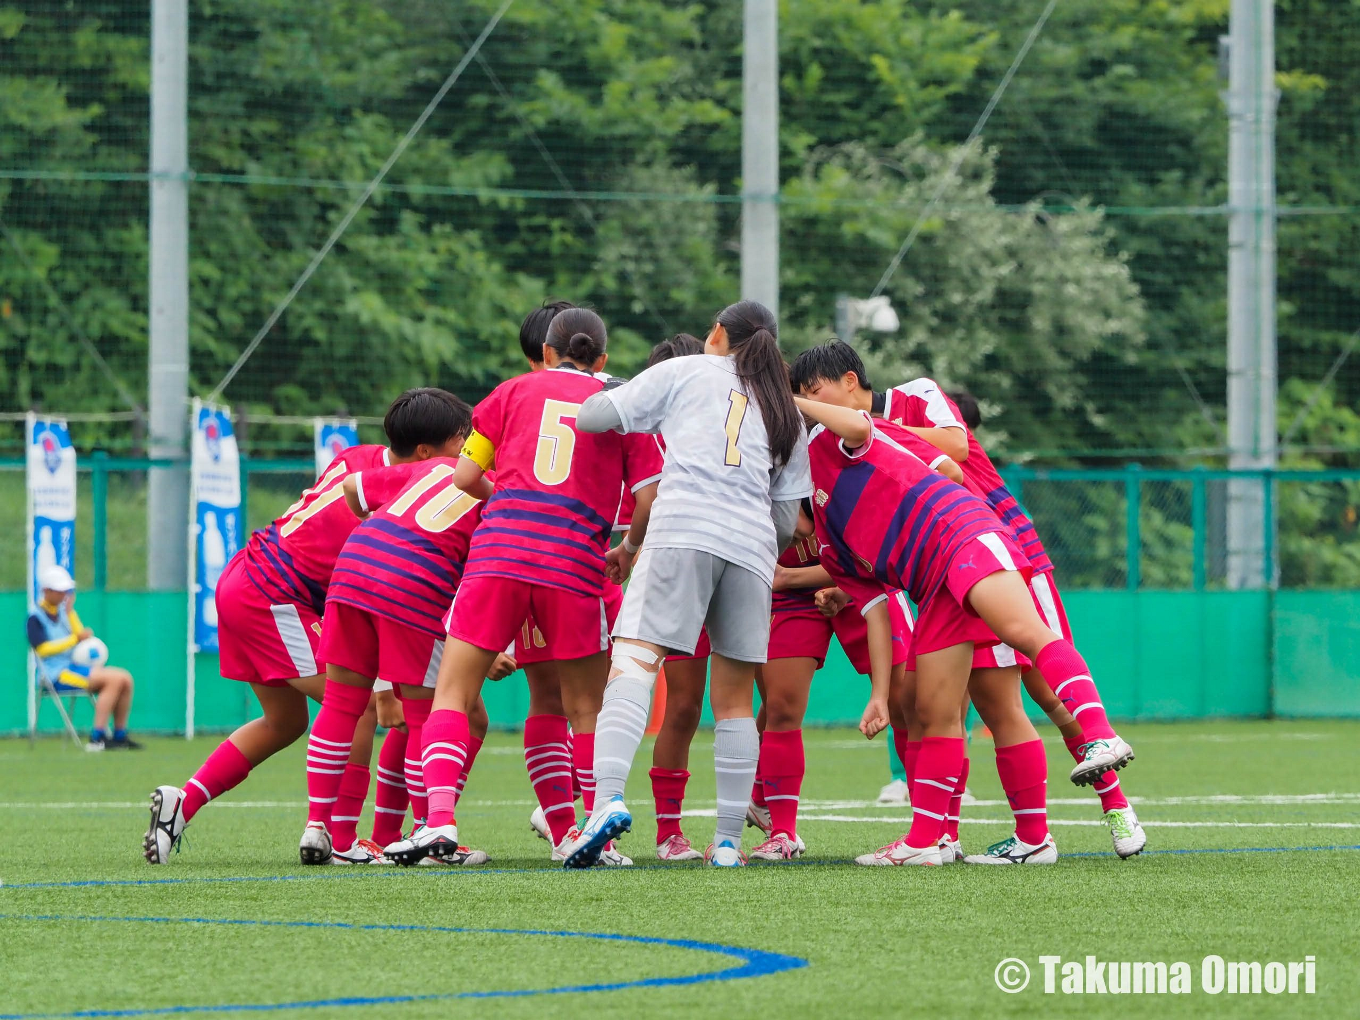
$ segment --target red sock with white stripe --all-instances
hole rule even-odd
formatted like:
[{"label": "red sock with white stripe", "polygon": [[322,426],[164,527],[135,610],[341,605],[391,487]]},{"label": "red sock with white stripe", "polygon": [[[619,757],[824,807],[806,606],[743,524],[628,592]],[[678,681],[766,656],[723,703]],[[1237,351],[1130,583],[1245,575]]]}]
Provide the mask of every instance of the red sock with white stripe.
[{"label": "red sock with white stripe", "polygon": [[959,838],[959,827],[961,820],[961,806],[963,794],[966,788],[970,767],[970,759],[966,756],[963,761],[953,795],[950,802],[945,829],[945,837],[956,842]]},{"label": "red sock with white stripe", "polygon": [[484,743],[484,738],[470,737],[468,755],[463,771],[457,786],[455,803],[460,799],[464,791],[468,777],[474,765],[477,756]]},{"label": "red sock with white stripe", "polygon": [[783,833],[791,838],[796,836],[797,813],[801,786],[805,773],[805,758],[802,729],[787,731],[766,731],[760,746],[759,768],[764,780],[764,797],[771,816],[771,834]]},{"label": "red sock with white stripe", "polygon": [[427,826],[434,827],[453,824],[458,786],[468,755],[470,740],[469,720],[466,714],[450,710],[432,711],[423,727],[422,767],[428,801]]},{"label": "red sock with white stripe", "polygon": [[[307,745],[306,768],[309,805],[308,821],[330,825],[344,778],[357,725],[367,708],[371,697],[370,689],[342,684],[327,680],[322,705],[312,726]],[[365,776],[363,796],[367,794],[367,776]],[[337,849],[349,848],[337,845]]]},{"label": "red sock with white stripe", "polygon": [[1022,841],[1031,845],[1041,844],[1048,834],[1046,806],[1047,759],[1041,739],[996,749],[996,762],[999,777],[1016,820],[1016,835]]},{"label": "red sock with white stripe", "polygon": [[756,807],[768,809],[764,787],[764,774],[762,766],[764,759],[763,749],[764,743],[764,734],[761,733],[759,739],[762,752],[758,758],[756,772],[753,784],[751,801]]},{"label": "red sock with white stripe", "polygon": [[379,751],[372,837],[373,841],[383,847],[400,839],[409,799],[405,779],[405,758],[408,742],[408,732],[400,729],[393,729],[388,731]]},{"label": "red sock with white stripe", "polygon": [[584,811],[587,816],[593,811],[595,798],[595,784],[593,768],[595,740],[595,733],[573,733],[571,740],[571,754],[575,784],[579,791]]},{"label": "red sock with white stripe", "polygon": [[[1099,777],[1093,788],[1100,798],[1103,811],[1127,809],[1130,805],[1120,786],[1118,775],[1113,771],[1108,771]],[[1085,742],[1083,738],[1064,738],[1064,743],[1075,761],[1080,762],[1084,760],[1084,755],[1079,749]]]},{"label": "red sock with white stripe", "polygon": [[408,731],[404,769],[406,789],[415,826],[423,825],[427,819],[428,807],[422,762],[423,752],[423,729],[431,713],[433,700],[402,698],[403,717]]},{"label": "red sock with white stripe", "polygon": [[661,845],[669,838],[682,835],[681,822],[683,800],[690,773],[685,770],[672,770],[652,768],[649,773],[655,805],[657,824],[657,844]]},{"label": "red sock with white stripe", "polygon": [[1034,663],[1051,689],[1082,727],[1084,740],[1111,739],[1116,735],[1108,720],[1086,662],[1071,643],[1059,638],[1041,649]]},{"label": "red sock with white stripe", "polygon": [[964,761],[965,742],[963,737],[926,737],[920,743],[920,750],[915,762],[915,778],[911,786],[912,824],[906,838],[907,845],[917,848],[937,846],[943,832],[949,806]]},{"label": "red sock with white stripe", "polygon": [[573,767],[568,742],[570,738],[566,716],[538,715],[526,718],[524,734],[524,754],[530,780],[550,829],[554,845],[559,844],[575,823],[575,807],[572,792]]},{"label": "red sock with white stripe", "polygon": [[339,788],[337,799],[332,810],[329,830],[332,838],[333,850],[340,851],[351,849],[357,838],[357,828],[371,782],[370,766],[349,762],[345,768]]},{"label": "red sock with white stripe", "polygon": [[222,742],[185,784],[182,811],[186,824],[208,802],[239,785],[248,775],[252,767],[241,751],[229,739]]}]

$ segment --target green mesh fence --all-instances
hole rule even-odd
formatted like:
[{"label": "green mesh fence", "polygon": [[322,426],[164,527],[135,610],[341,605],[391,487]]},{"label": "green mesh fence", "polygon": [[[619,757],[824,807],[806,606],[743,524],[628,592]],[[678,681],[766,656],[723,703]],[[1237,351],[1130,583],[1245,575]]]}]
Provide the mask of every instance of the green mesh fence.
[{"label": "green mesh fence", "polygon": [[[611,324],[613,368],[637,369],[650,342],[677,330],[699,331],[739,289],[741,4],[519,0],[223,396],[251,416],[245,449],[265,454],[305,450],[306,430],[271,418],[341,411],[373,417],[406,385],[442,384],[474,400],[521,365],[514,334],[524,311],[551,295],[594,304]],[[858,337],[884,383],[926,372],[981,396],[996,450],[1040,462],[1220,463],[1224,448],[1227,125],[1217,43],[1227,24],[1227,0],[1061,0],[887,288],[901,327]],[[489,0],[196,0],[190,3],[191,380],[198,394],[213,390],[492,15]],[[149,22],[146,2],[0,2],[0,413],[40,407],[102,415],[74,426],[78,446],[136,453],[142,440],[134,412],[146,389]],[[1035,0],[787,0],[780,9],[782,336],[791,350],[832,332],[837,296],[871,293],[1045,6]],[[1326,0],[1277,4],[1280,420],[1289,465],[1360,464],[1360,268],[1360,142],[1360,6]],[[1174,487],[1151,498],[1147,532],[1184,526],[1187,495]],[[1088,515],[1124,497],[1093,486]],[[1186,570],[1149,553],[1148,578]],[[5,423],[0,444],[13,451],[20,427]],[[1121,533],[1091,530],[1114,553]]]}]

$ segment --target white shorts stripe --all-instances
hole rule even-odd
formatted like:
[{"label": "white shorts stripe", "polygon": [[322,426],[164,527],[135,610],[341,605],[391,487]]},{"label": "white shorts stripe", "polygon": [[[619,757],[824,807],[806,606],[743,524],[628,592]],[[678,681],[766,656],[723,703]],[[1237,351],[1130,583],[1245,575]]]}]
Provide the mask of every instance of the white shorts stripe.
[{"label": "white shorts stripe", "polygon": [[1062,637],[1070,640],[1070,636],[1063,630],[1047,572],[1033,575],[1031,582],[1031,588],[1034,594],[1044,621],[1050,629]]},{"label": "white shorts stripe", "polygon": [[293,663],[299,678],[316,676],[319,672],[308,636],[296,606],[289,604],[275,605],[270,607],[279,637]]},{"label": "white shorts stripe", "polygon": [[1004,543],[998,534],[991,532],[979,535],[978,539],[991,551],[1001,566],[1006,570],[1013,571],[1017,569],[1014,561]]},{"label": "white shorts stripe", "polygon": [[431,654],[423,680],[422,687],[431,689],[435,688],[445,645],[444,641],[436,639],[433,645]]}]

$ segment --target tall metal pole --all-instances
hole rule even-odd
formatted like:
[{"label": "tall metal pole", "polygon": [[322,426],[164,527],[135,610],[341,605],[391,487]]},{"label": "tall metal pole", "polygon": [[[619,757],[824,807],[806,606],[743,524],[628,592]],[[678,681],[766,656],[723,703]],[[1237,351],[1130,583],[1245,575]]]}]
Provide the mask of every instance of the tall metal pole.
[{"label": "tall metal pole", "polygon": [[[1229,168],[1228,355],[1227,407],[1230,468],[1273,469],[1277,462],[1276,388],[1277,384],[1275,240],[1276,204],[1274,159],[1276,99],[1272,0],[1231,0],[1229,36]],[[1227,580],[1230,588],[1254,588],[1273,583],[1272,568],[1265,562],[1266,528],[1275,526],[1266,513],[1266,483],[1257,478],[1229,482],[1227,508]]]},{"label": "tall metal pole", "polygon": [[[149,453],[152,458],[185,458],[188,408],[188,158],[187,135],[188,0],[152,0],[151,41],[149,283]],[[186,546],[180,539],[188,522],[188,466],[149,472],[147,584],[151,590],[182,589],[186,575]]]},{"label": "tall metal pole", "polygon": [[744,0],[742,173],[743,185],[741,255],[741,297],[761,302],[779,315],[779,150],[778,101],[778,0]]}]

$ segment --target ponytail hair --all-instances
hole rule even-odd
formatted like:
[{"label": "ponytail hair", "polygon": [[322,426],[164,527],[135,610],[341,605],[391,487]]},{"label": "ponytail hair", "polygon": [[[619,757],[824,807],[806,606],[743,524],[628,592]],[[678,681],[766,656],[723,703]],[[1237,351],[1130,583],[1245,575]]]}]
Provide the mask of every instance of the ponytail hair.
[{"label": "ponytail hair", "polygon": [[561,357],[588,371],[605,354],[607,343],[607,332],[604,322],[597,313],[589,309],[573,307],[559,312],[553,319],[548,329],[545,344],[550,347]]},{"label": "ponytail hair", "polygon": [[648,358],[647,368],[671,359],[684,356],[702,354],[704,349],[703,342],[693,335],[686,333],[679,333],[657,343],[653,348]]},{"label": "ponytail hair", "polygon": [[787,463],[801,434],[801,416],[793,399],[788,370],[782,358],[777,341],[777,326],[772,312],[760,303],[748,300],[729,305],[717,317],[717,323],[723,326],[738,376],[759,406],[767,433],[772,460],[777,465]]}]

